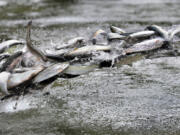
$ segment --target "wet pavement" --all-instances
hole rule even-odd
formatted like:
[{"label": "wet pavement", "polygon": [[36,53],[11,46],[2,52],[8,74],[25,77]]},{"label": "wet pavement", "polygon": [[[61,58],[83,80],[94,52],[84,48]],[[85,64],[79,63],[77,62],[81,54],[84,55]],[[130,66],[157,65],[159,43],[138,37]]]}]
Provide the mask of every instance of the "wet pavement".
[{"label": "wet pavement", "polygon": [[[0,103],[0,134],[5,135],[12,135],[16,134],[23,135],[60,135],[120,135],[176,135],[180,134],[180,72],[180,57],[165,57],[154,59],[143,59],[128,65],[117,66],[112,68],[107,68],[97,69],[90,73],[73,78],[59,78],[50,84],[36,88],[30,88],[30,93],[24,96],[11,98]],[[79,1],[71,0],[65,2],[56,0],[31,0],[28,2],[21,0],[10,0],[4,1],[0,0],[0,20],[0,37],[2,41],[8,39],[16,38],[19,39],[25,39],[26,26],[28,19],[33,19],[32,39],[34,44],[43,50],[52,47],[52,42],[55,44],[60,44],[74,37],[82,36],[89,40],[93,32],[100,28],[108,30],[109,25],[115,25],[130,31],[144,29],[147,25],[156,24],[168,28],[180,24],[180,1],[176,0],[137,0],[136,2],[132,0],[115,0],[111,1],[105,0],[77,0]]]}]

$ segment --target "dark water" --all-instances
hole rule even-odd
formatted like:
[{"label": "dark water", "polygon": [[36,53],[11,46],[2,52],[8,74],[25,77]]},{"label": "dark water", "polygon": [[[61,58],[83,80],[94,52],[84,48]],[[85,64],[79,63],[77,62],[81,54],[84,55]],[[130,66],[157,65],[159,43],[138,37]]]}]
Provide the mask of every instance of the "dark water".
[{"label": "dark water", "polygon": [[[97,69],[93,72],[75,78],[67,79],[60,78],[41,89],[33,90],[30,94],[20,97],[17,101],[16,97],[0,103],[0,134],[5,135],[61,135],[129,135],[180,135],[180,58],[178,57],[151,59],[145,59],[135,62],[131,65],[126,65],[110,68]],[[29,19],[33,19],[33,23],[32,38],[35,44],[43,49],[52,47],[51,41],[56,44],[60,44],[76,36],[82,36],[88,39],[94,31],[100,28],[108,30],[109,25],[113,24],[129,31],[144,29],[146,25],[155,24],[168,28],[180,24],[180,0],[114,0],[110,1],[106,0],[71,0],[67,1],[55,0],[32,0],[28,1],[20,0],[0,0],[0,29],[1,31],[0,36],[2,40],[14,38],[21,39],[25,39],[25,26]],[[47,92],[51,95],[43,94]]]}]

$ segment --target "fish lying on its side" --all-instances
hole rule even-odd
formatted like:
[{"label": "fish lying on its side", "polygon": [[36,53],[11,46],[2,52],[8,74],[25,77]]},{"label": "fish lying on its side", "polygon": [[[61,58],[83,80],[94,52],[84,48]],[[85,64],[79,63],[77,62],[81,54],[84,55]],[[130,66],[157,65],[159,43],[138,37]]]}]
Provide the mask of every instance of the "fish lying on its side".
[{"label": "fish lying on its side", "polygon": [[167,41],[162,38],[156,38],[154,39],[146,40],[142,42],[135,44],[130,47],[126,49],[125,50],[126,54],[134,53],[139,52],[144,52],[154,50],[159,48],[163,46],[164,42],[165,44],[166,42]]},{"label": "fish lying on its side", "polygon": [[31,80],[34,77],[45,68],[41,66],[38,67],[30,68],[25,72],[19,73],[10,73],[5,71],[0,73],[0,90],[3,94],[8,95],[9,93],[9,91],[8,90],[16,87],[19,86],[19,85]]},{"label": "fish lying on its side", "polygon": [[62,72],[65,74],[72,75],[80,75],[85,74],[92,71],[96,68],[98,68],[98,65],[94,64],[90,64],[92,65],[71,65],[66,69]]},{"label": "fish lying on its side", "polygon": [[11,74],[11,75],[8,80],[7,87],[9,89],[13,88],[20,85],[21,84],[26,83],[24,82],[29,81],[43,70],[45,68],[42,66],[38,66],[40,67],[35,67],[31,68],[27,71],[22,73],[15,73]]},{"label": "fish lying on its side", "polygon": [[127,39],[127,35],[115,33],[108,33],[107,38],[108,36],[108,40],[117,40],[115,39],[120,40],[126,40]]},{"label": "fish lying on its side", "polygon": [[62,49],[60,50],[45,50],[44,53],[47,58],[54,59],[59,61],[63,61],[63,62],[68,60],[64,57],[65,54],[69,52],[69,50],[67,49]]},{"label": "fish lying on its side", "polygon": [[155,32],[151,30],[152,31],[148,30],[144,30],[146,31],[141,31],[133,33],[128,36],[128,38],[132,39],[137,38],[142,38],[149,37],[155,34]]},{"label": "fish lying on its side", "polygon": [[85,42],[85,39],[82,37],[77,37],[75,38],[74,38],[70,40],[66,43],[62,44],[64,45],[56,46],[55,49],[57,50],[69,48],[75,48],[84,46]]},{"label": "fish lying on its side", "polygon": [[65,69],[69,67],[69,63],[56,63],[58,64],[54,64],[50,66],[41,72],[41,73],[36,76],[33,82],[34,83],[39,83],[49,79],[59,74],[65,70]]},{"label": "fish lying on its side", "polygon": [[112,26],[110,26],[110,29],[112,33],[115,33],[122,34],[126,32],[122,29],[118,27]]},{"label": "fish lying on its side", "polygon": [[75,56],[73,57],[79,56],[88,55],[92,53],[92,52],[99,51],[110,51],[111,50],[111,46],[109,45],[105,46],[97,45],[90,45],[92,46],[88,45],[90,46],[86,46],[79,48],[78,48],[74,50],[69,52],[70,53],[65,54],[65,56]]},{"label": "fish lying on its side", "polygon": [[5,41],[1,43],[0,44],[0,53],[4,52],[4,50],[12,46],[20,44],[24,44],[24,41],[16,40],[7,40],[9,41]]}]

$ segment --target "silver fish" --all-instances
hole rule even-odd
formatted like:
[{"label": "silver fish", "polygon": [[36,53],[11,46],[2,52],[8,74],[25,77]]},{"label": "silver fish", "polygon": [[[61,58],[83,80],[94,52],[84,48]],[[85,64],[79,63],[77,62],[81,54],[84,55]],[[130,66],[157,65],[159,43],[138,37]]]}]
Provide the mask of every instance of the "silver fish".
[{"label": "silver fish", "polygon": [[126,54],[134,53],[139,52],[143,52],[152,50],[162,47],[162,46],[165,42],[166,41],[162,38],[156,38],[154,39],[146,40],[142,42],[135,44],[130,47],[126,49],[125,50]]},{"label": "silver fish", "polygon": [[52,59],[57,60],[63,62],[69,60],[73,59],[69,57],[70,58],[65,57],[64,55],[68,53],[70,50],[68,49],[62,49],[60,50],[45,50],[44,53],[46,57]]},{"label": "silver fish", "polygon": [[32,21],[29,21],[27,26],[27,30],[26,41],[27,49],[35,56],[40,60],[47,61],[47,59],[45,55],[38,49],[34,46],[32,45],[31,38],[31,29]]},{"label": "silver fish", "polygon": [[98,52],[100,53],[96,53],[92,58],[93,62],[97,63],[98,61],[98,63],[104,61],[112,60],[113,58],[112,54],[105,52]]},{"label": "silver fish", "polygon": [[140,38],[149,37],[155,34],[155,32],[154,31],[146,30],[144,31],[136,32],[129,35],[128,37],[131,38]]},{"label": "silver fish", "polygon": [[96,68],[98,68],[98,65],[93,64],[91,65],[71,65],[66,69],[63,71],[63,73],[71,75],[80,75],[88,73],[92,71]]},{"label": "silver fish", "polygon": [[28,71],[21,73],[15,73],[11,74],[11,75],[8,80],[7,87],[9,89],[19,86],[19,85],[24,83],[29,80],[30,80],[42,71],[44,68],[43,66],[38,66],[40,67],[35,67]]},{"label": "silver fish", "polygon": [[20,44],[24,44],[24,41],[16,40],[9,40],[5,41],[1,43],[0,44],[0,53],[4,52],[4,50],[12,46]]},{"label": "silver fish", "polygon": [[92,43],[95,45],[96,44],[103,45],[107,45],[108,41],[107,40],[107,34],[104,30],[100,29],[96,31],[93,35],[92,39]]},{"label": "silver fish", "polygon": [[143,54],[137,53],[136,54],[128,55],[125,57],[120,58],[115,64],[117,68],[118,67],[119,67],[123,65],[127,65],[132,64],[132,63],[146,58],[145,57]]},{"label": "silver fish", "polygon": [[162,27],[155,25],[150,25],[152,26],[148,26],[146,29],[155,31],[155,32],[161,36],[163,38],[167,40],[169,40],[169,35],[168,31],[164,30]]},{"label": "silver fish", "polygon": [[62,49],[60,50],[45,50],[44,52],[47,57],[54,57],[52,56],[56,57],[60,57],[69,52],[71,50],[66,49]]},{"label": "silver fish", "polygon": [[108,33],[108,35],[107,35],[109,40],[115,40],[113,39],[123,40],[127,39],[127,36],[118,34],[119,33]]},{"label": "silver fish", "polygon": [[111,50],[111,46],[109,45],[105,46],[99,45],[88,45],[90,46],[85,46],[80,48],[74,49],[76,50],[71,51],[64,56],[79,56],[91,54],[92,52],[101,51],[110,51]]},{"label": "silver fish", "polygon": [[0,90],[3,94],[8,95],[9,93],[7,87],[8,80],[11,74],[8,72],[1,72],[0,75]]},{"label": "silver fish", "polygon": [[70,40],[66,43],[62,44],[64,45],[56,46],[55,49],[57,50],[69,48],[81,47],[85,45],[85,38],[81,37],[78,37],[74,38]]},{"label": "silver fish", "polygon": [[110,26],[110,29],[112,33],[115,33],[122,34],[126,32],[120,28],[114,26]]},{"label": "silver fish", "polygon": [[21,73],[26,72],[32,70],[32,68],[22,67],[18,68],[15,68],[13,71],[13,73]]},{"label": "silver fish", "polygon": [[61,73],[67,68],[69,67],[69,63],[56,63],[58,64],[54,64],[50,66],[44,70],[39,74],[36,76],[33,82],[34,83],[39,83],[49,79]]}]

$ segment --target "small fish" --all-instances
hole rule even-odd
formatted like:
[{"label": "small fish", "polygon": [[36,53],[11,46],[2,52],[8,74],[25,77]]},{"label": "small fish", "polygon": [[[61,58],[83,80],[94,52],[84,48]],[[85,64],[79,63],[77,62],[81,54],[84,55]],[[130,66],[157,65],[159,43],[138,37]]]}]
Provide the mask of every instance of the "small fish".
[{"label": "small fish", "polygon": [[27,26],[27,30],[26,41],[27,49],[35,56],[40,60],[43,60],[45,63],[47,60],[47,59],[45,55],[38,49],[34,46],[32,45],[31,38],[31,29],[32,21],[29,21]]},{"label": "small fish", "polygon": [[78,48],[74,50],[69,52],[70,53],[65,54],[65,56],[77,56],[88,55],[92,53],[92,52],[99,51],[110,51],[111,50],[111,46],[109,45],[105,46],[99,45],[88,45],[90,46],[86,46],[79,48]]},{"label": "small fish", "polygon": [[128,37],[131,38],[142,38],[149,37],[155,34],[155,32],[154,31],[146,30],[144,31],[136,32],[129,35]]},{"label": "small fish", "polygon": [[164,30],[162,27],[155,25],[150,25],[152,26],[148,26],[146,29],[155,31],[156,33],[166,40],[169,40],[169,36],[168,31]]},{"label": "small fish", "polygon": [[64,49],[69,48],[81,47],[84,46],[85,42],[85,38],[81,37],[77,37],[75,38],[74,38],[70,40],[66,43],[62,45],[58,46],[55,47],[56,50]]},{"label": "small fish", "polygon": [[26,72],[31,70],[33,68],[21,67],[19,68],[15,68],[13,71],[13,73],[21,73]]},{"label": "small fish", "polygon": [[123,40],[127,39],[127,36],[116,33],[108,33],[107,38],[108,36],[108,40],[113,40],[118,39],[119,40]]},{"label": "small fish", "polygon": [[25,72],[21,73],[15,73],[11,74],[11,75],[8,80],[7,87],[9,89],[19,86],[21,84],[25,83],[27,81],[33,80],[31,79],[41,72],[44,68],[43,66],[39,66],[37,67],[31,68],[31,69]]},{"label": "small fish", "polygon": [[9,95],[8,89],[7,86],[8,80],[11,74],[12,73],[6,72],[1,72],[0,75],[0,90],[3,94],[8,95]]},{"label": "small fish", "polygon": [[61,73],[67,68],[69,67],[69,63],[56,63],[58,64],[54,64],[50,66],[37,75],[34,80],[33,83],[39,83],[49,79],[56,76]]},{"label": "small fish", "polygon": [[126,32],[120,28],[114,26],[110,26],[110,29],[112,33],[115,33],[122,34]]},{"label": "small fish", "polygon": [[116,54],[112,53],[114,54],[110,53],[104,52],[100,52],[96,54],[92,57],[92,59],[94,63],[98,63],[98,64],[102,62],[108,61],[112,61],[118,57],[119,55],[120,54]]},{"label": "small fish", "polygon": [[16,40],[12,39],[14,40],[8,40],[1,43],[0,44],[0,53],[4,52],[4,50],[12,46],[20,44],[24,44],[24,41]]},{"label": "small fish", "polygon": [[162,46],[165,42],[166,41],[162,38],[156,38],[154,39],[146,40],[142,42],[135,44],[130,47],[126,49],[125,50],[126,54],[141,52],[149,51],[162,47]]},{"label": "small fish", "polygon": [[62,49],[60,50],[45,50],[44,53],[47,58],[54,59],[60,61],[66,61],[67,60],[64,56],[65,54],[69,52],[69,50],[67,49]]},{"label": "small fish", "polygon": [[135,53],[137,54],[126,55],[126,57],[121,57],[115,64],[116,67],[119,67],[123,65],[130,65],[134,62],[144,59],[145,59],[145,56],[141,53]]},{"label": "small fish", "polygon": [[100,29],[98,30],[94,33],[94,34],[92,38],[92,42],[95,46],[95,44],[102,45],[107,45],[107,34],[104,30]]}]

